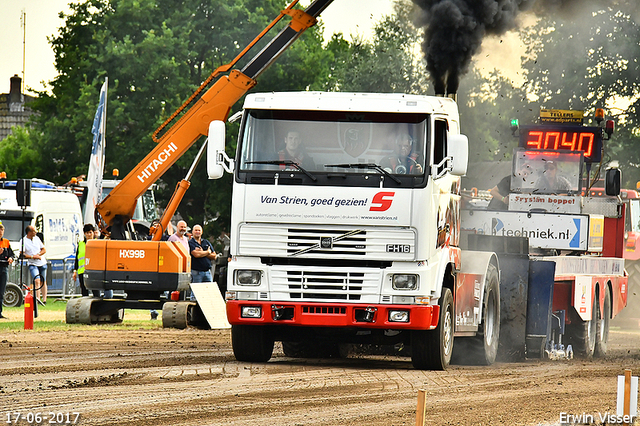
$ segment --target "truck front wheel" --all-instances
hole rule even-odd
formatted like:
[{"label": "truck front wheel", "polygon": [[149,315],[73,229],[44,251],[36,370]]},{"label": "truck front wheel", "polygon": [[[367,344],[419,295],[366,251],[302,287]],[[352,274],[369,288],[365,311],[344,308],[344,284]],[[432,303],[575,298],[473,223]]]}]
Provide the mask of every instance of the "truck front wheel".
[{"label": "truck front wheel", "polygon": [[411,349],[412,353],[411,357],[414,368],[425,370],[445,370],[448,366],[451,360],[453,346],[454,318],[453,299],[451,290],[447,288],[443,288],[439,303],[440,309],[438,327],[433,330],[414,330],[411,334]]},{"label": "truck front wheel", "polygon": [[496,267],[493,265],[489,265],[485,281],[485,289],[483,302],[482,321],[479,327],[477,335],[473,337],[461,337],[456,340],[456,350],[454,351],[453,358],[454,363],[477,365],[490,365],[494,363],[498,348],[500,328],[500,298],[498,276]]},{"label": "truck front wheel", "polygon": [[274,341],[266,327],[261,326],[239,325],[232,325],[232,346],[235,357],[238,361],[251,362],[266,362],[271,358],[274,347]]}]

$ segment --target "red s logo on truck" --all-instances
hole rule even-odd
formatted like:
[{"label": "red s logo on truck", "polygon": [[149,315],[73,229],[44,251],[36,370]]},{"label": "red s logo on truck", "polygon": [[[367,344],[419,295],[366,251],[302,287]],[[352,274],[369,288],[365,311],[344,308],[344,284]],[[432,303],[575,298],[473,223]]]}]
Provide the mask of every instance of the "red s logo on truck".
[{"label": "red s logo on truck", "polygon": [[[372,202],[372,207],[370,207],[370,211],[384,211],[388,210],[391,206],[393,200],[392,198],[395,194],[395,192],[379,192],[373,197]],[[379,206],[375,206],[376,203]]]}]

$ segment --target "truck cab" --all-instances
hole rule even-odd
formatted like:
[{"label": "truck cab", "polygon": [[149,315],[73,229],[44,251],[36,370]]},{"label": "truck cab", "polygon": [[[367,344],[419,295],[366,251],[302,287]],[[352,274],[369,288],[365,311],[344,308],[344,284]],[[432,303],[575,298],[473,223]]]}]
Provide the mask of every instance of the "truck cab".
[{"label": "truck cab", "polygon": [[[270,358],[274,341],[282,341],[287,354],[312,353],[344,343],[411,344],[415,367],[444,369],[451,359],[454,336],[467,337],[478,343],[485,363],[493,362],[497,345],[498,271],[494,256],[487,252],[474,252],[475,259],[464,262],[459,245],[460,178],[467,166],[467,138],[461,134],[456,103],[451,98],[390,94],[304,92],[255,94],[246,97],[237,151],[232,205],[231,246],[227,293],[227,317],[232,326],[234,352],[239,360],[265,361]],[[219,157],[214,142],[209,160]],[[209,131],[210,142],[217,138]]]}]

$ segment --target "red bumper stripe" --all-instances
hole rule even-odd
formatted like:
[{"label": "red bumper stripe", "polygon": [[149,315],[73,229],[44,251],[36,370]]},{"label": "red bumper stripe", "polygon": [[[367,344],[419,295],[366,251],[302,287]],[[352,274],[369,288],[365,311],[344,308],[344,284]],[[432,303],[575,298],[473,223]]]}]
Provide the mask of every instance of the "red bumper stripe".
[{"label": "red bumper stripe", "polygon": [[[226,302],[227,317],[230,324],[279,325],[329,327],[347,327],[393,329],[404,329],[423,330],[436,328],[439,316],[439,306],[403,305],[330,304],[314,303],[239,301]],[[409,311],[409,322],[390,322],[388,313],[393,310]],[[242,307],[262,307],[262,318],[241,318]],[[286,309],[289,319],[274,320],[274,318],[272,306]],[[372,323],[361,320],[362,315],[367,308],[375,310]]]}]

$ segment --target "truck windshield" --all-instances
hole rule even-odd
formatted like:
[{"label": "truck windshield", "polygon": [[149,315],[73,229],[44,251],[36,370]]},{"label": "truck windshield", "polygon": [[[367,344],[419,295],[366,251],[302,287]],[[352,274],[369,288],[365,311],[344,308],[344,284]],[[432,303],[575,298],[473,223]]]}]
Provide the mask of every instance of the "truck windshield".
[{"label": "truck windshield", "polygon": [[583,153],[576,152],[554,151],[537,151],[521,150],[515,152],[511,180],[511,191],[521,193],[570,195],[579,193],[581,189],[581,183],[580,179],[583,161]]},{"label": "truck windshield", "polygon": [[284,170],[305,173],[290,163],[295,162],[305,171],[315,176],[325,173],[358,174],[382,174],[422,176],[425,172],[429,116],[424,114],[318,111],[251,110],[246,112],[239,150],[239,168],[241,172],[264,171],[276,172]]}]

